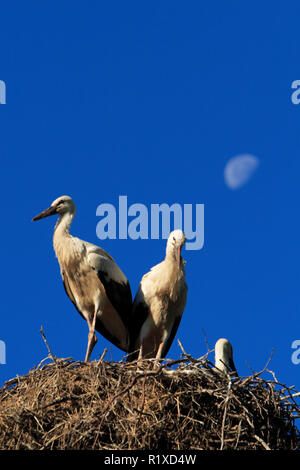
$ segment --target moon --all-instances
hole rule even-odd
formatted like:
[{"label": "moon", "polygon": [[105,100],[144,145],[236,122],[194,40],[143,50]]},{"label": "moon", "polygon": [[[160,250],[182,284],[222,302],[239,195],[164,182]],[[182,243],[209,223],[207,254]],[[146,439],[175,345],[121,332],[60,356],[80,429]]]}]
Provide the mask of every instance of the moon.
[{"label": "moon", "polygon": [[224,169],[224,179],[226,184],[229,188],[234,190],[239,188],[246,184],[248,180],[252,177],[259,165],[259,160],[256,156],[249,154],[242,154],[231,158],[227,163]]}]

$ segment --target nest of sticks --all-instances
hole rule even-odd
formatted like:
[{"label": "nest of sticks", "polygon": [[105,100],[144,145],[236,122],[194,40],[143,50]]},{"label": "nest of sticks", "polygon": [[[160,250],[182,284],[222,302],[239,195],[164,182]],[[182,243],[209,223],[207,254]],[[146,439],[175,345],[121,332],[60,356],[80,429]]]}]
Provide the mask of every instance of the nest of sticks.
[{"label": "nest of sticks", "polygon": [[[235,379],[215,370],[206,355],[197,360],[187,355],[176,361],[166,360],[154,369],[152,360],[145,360],[139,368],[136,363],[115,362],[100,360],[88,363],[56,358],[50,355],[27,374],[6,382],[0,391],[0,449],[81,450],[91,449],[100,450],[150,450],[154,451],[171,450],[298,450],[300,446],[300,435],[294,420],[300,417],[300,409],[297,400],[298,393],[291,387],[278,383],[273,373],[265,369],[248,377]],[[270,374],[270,380],[261,378],[264,372]]]}]

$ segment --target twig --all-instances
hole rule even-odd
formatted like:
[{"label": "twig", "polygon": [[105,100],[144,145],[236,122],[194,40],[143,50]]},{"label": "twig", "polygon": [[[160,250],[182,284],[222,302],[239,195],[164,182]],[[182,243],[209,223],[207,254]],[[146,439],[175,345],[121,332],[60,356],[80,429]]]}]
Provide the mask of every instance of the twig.
[{"label": "twig", "polygon": [[271,449],[263,440],[263,439],[256,435],[254,435],[254,438],[259,442],[260,442],[265,449],[270,451]]},{"label": "twig", "polygon": [[143,389],[142,402],[140,410],[138,410],[140,414],[137,425],[139,425],[141,417],[142,412],[143,413],[145,402],[145,387],[146,375],[144,378],[142,387]]},{"label": "twig", "polygon": [[49,353],[49,355],[53,361],[54,362],[57,364],[57,360],[55,356],[53,355],[51,350],[47,341],[43,330],[43,326],[41,326],[40,331],[40,332],[42,336]]},{"label": "twig", "polygon": [[205,343],[207,347],[207,350],[209,353],[210,349],[206,333],[203,327],[201,327],[201,330],[204,336]]},{"label": "twig", "polygon": [[259,372],[255,373],[251,376],[247,377],[242,383],[244,385],[246,385],[250,380],[254,380],[254,378],[259,377],[262,373],[266,371],[269,364],[273,355],[274,351],[273,348],[270,357],[267,362],[263,369]]},{"label": "twig", "polygon": [[236,442],[234,448],[234,449],[238,449],[237,448],[239,442],[241,431],[242,418],[239,422],[237,431],[237,435]]},{"label": "twig", "polygon": [[223,450],[224,442],[225,424],[226,417],[227,413],[227,409],[230,396],[230,392],[232,384],[232,382],[230,379],[228,383],[227,395],[225,401],[223,417],[222,421],[221,436],[221,441],[220,450]]},{"label": "twig", "polygon": [[279,399],[284,400],[297,397],[300,396],[300,392],[298,392],[296,393],[288,396],[284,396]]},{"label": "twig", "polygon": [[178,343],[185,357],[191,357],[191,355],[187,353],[183,347],[182,343],[181,343],[180,339],[178,339]]},{"label": "twig", "polygon": [[98,361],[98,364],[100,364],[103,360],[108,350],[109,349],[105,348],[101,356]]}]

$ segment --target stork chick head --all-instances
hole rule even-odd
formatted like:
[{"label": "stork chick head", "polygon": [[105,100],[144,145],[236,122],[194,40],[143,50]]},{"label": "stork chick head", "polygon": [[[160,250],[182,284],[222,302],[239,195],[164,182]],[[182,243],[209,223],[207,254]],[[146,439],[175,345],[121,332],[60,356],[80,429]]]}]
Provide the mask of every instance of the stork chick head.
[{"label": "stork chick head", "polygon": [[168,238],[166,251],[167,255],[172,254],[178,262],[180,262],[181,254],[181,250],[183,246],[185,243],[186,239],[185,235],[183,231],[178,229],[171,232]]},{"label": "stork chick head", "polygon": [[36,216],[31,220],[35,221],[53,215],[58,214],[61,216],[67,213],[74,215],[76,210],[75,205],[71,197],[67,196],[62,196],[53,201],[49,208],[45,210]]},{"label": "stork chick head", "polygon": [[230,364],[233,359],[233,351],[231,343],[226,339],[225,338],[221,338],[216,342],[215,347],[215,365],[217,368],[226,372],[227,371]]}]

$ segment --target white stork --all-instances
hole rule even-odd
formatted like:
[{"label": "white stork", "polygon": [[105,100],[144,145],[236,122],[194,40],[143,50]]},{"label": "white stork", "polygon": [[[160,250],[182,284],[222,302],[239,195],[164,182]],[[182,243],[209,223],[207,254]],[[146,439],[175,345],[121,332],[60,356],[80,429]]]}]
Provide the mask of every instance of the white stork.
[{"label": "white stork", "polygon": [[231,344],[228,340],[224,338],[220,338],[215,345],[215,367],[223,372],[227,374],[231,371],[237,376],[238,376],[236,368],[233,359],[233,349]]},{"label": "white stork", "polygon": [[116,346],[127,352],[129,345],[128,322],[132,307],[132,297],[129,282],[112,257],[101,248],[72,236],[69,232],[70,226],[77,210],[74,203],[70,196],[61,196],[54,201],[49,208],[33,218],[33,222],[52,215],[59,215],[54,231],[53,242],[54,249],[59,263],[64,286],[67,294],[83,318],[88,322],[89,332],[85,361],[89,360],[92,351],[97,341],[95,329]]},{"label": "white stork", "polygon": [[185,281],[185,262],[181,256],[181,250],[186,240],[184,233],[180,230],[174,230],[169,236],[166,249],[166,257],[161,263],[155,266],[146,274],[142,278],[138,291],[134,300],[132,316],[130,324],[130,344],[128,361],[145,358],[156,358],[156,363],[167,354],[176,334],[186,304],[187,294],[187,285]]}]

